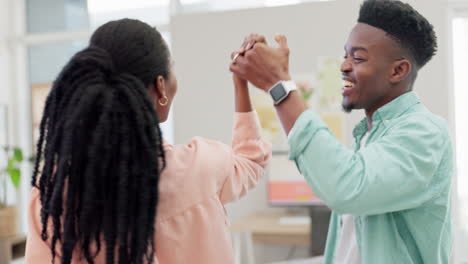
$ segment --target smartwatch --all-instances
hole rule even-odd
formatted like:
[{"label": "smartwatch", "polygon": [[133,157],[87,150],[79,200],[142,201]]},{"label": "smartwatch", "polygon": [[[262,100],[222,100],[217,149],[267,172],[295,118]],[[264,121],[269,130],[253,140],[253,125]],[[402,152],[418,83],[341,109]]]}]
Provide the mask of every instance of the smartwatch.
[{"label": "smartwatch", "polygon": [[290,92],[291,92],[298,89],[297,88],[296,84],[293,80],[290,80],[286,81],[280,81],[276,83],[273,87],[268,90],[268,92],[271,96],[273,100],[275,105],[277,105],[285,99],[286,99]]}]

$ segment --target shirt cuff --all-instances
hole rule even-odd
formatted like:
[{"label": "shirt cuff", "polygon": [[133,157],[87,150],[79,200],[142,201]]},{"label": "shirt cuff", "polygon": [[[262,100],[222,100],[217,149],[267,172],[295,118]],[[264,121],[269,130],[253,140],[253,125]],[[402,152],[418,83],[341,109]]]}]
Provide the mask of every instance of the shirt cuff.
[{"label": "shirt cuff", "polygon": [[256,110],[249,112],[236,112],[234,115],[233,138],[233,143],[244,140],[254,139],[255,140],[260,139],[261,135],[261,128],[259,119]]},{"label": "shirt cuff", "polygon": [[315,135],[320,129],[327,129],[326,125],[316,113],[311,110],[306,110],[299,116],[290,132],[288,136],[288,142],[290,147],[289,156],[289,160],[295,160],[304,150]]}]

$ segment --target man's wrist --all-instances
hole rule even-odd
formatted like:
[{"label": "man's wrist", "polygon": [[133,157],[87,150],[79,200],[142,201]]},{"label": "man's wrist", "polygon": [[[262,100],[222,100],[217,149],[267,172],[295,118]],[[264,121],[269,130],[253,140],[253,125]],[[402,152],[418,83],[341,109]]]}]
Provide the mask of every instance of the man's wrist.
[{"label": "man's wrist", "polygon": [[275,105],[277,105],[284,101],[289,95],[292,91],[297,90],[297,86],[295,82],[293,80],[289,80],[285,81],[286,80],[281,80],[272,87],[268,92],[272,98]]},{"label": "man's wrist", "polygon": [[289,134],[295,123],[297,119],[307,108],[301,98],[297,90],[291,92],[288,97],[284,99],[281,103],[274,106],[277,112],[284,129],[287,135]]},{"label": "man's wrist", "polygon": [[289,73],[286,73],[281,76],[277,78],[272,78],[266,87],[263,88],[264,91],[267,92],[275,85],[279,82],[282,81],[287,81],[291,80]]}]

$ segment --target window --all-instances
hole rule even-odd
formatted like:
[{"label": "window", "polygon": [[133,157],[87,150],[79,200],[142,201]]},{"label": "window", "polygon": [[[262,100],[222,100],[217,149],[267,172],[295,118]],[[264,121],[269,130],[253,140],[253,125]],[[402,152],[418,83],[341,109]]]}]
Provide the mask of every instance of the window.
[{"label": "window", "polygon": [[124,18],[132,18],[141,20],[152,25],[165,25],[169,24],[170,15],[170,0],[134,0],[130,1],[126,0],[87,0],[90,25],[92,30],[109,21]]},{"label": "window", "polygon": [[86,0],[43,0],[39,1],[35,0],[27,0],[26,2],[27,22],[26,20],[27,28],[27,32],[35,34],[40,33],[60,32],[87,31],[89,28]]},{"label": "window", "polygon": [[31,89],[31,99],[33,139],[34,145],[37,141],[39,136],[39,127],[46,98],[49,93],[52,83],[62,68],[75,53],[82,49],[87,45],[87,41],[74,41],[72,42],[65,42],[49,43],[30,46],[28,50],[29,77]]},{"label": "window", "polygon": [[238,0],[234,1],[230,0],[180,0],[180,5],[181,12],[211,11],[217,11],[230,10],[251,8],[268,7],[290,5],[298,4],[308,2],[334,1],[335,0]]},{"label": "window", "polygon": [[[455,116],[456,149],[457,179],[457,192],[459,204],[460,226],[458,227],[461,232],[459,240],[460,248],[468,243],[468,136],[468,120],[467,116],[468,110],[468,105],[466,101],[468,98],[468,90],[466,86],[468,82],[468,76],[466,73],[468,69],[468,50],[465,48],[468,47],[468,15],[466,16],[453,19],[453,36],[454,80]],[[468,253],[464,250],[459,250],[460,257],[463,263],[468,263]]]}]

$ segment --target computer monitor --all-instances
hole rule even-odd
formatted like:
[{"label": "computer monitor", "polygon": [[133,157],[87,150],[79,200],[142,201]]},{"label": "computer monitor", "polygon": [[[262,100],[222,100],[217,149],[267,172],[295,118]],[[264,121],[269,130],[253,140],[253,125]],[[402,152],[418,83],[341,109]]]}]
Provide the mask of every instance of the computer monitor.
[{"label": "computer monitor", "polygon": [[[314,194],[313,189],[309,186],[304,177],[299,171],[294,161],[288,160],[288,150],[280,151],[277,150],[273,152],[273,157],[270,163],[268,174],[268,199],[271,205],[287,206],[316,205],[324,205],[324,203]],[[320,115],[322,119],[327,125],[330,130],[339,141],[343,142],[343,114],[334,112],[335,113],[321,113]]]},{"label": "computer monitor", "polygon": [[268,173],[268,199],[270,204],[279,206],[302,205],[323,205],[323,203],[313,192],[297,168],[294,162],[288,159],[287,153],[274,152],[270,165]]},{"label": "computer monitor", "polygon": [[295,163],[288,159],[287,153],[274,152],[271,164],[269,168],[268,195],[268,199],[271,205],[276,206],[296,206],[307,207],[309,212],[313,232],[311,232],[311,242],[309,246],[309,252],[310,256],[318,256],[323,255],[326,243],[330,214],[330,210],[326,207],[325,203],[316,196],[296,167]]},{"label": "computer monitor", "polygon": [[[270,204],[274,206],[302,206],[308,208],[313,232],[311,232],[311,241],[309,249],[310,256],[319,256],[324,254],[331,211],[314,193],[312,188],[309,186],[304,177],[299,171],[294,161],[288,159],[289,152],[285,143],[285,137],[282,144],[278,146],[280,150],[276,149],[273,154],[268,173],[268,199]],[[342,112],[323,112],[319,114],[321,118],[326,124],[331,132],[340,142],[344,142],[343,132],[344,128],[344,121]]]}]

